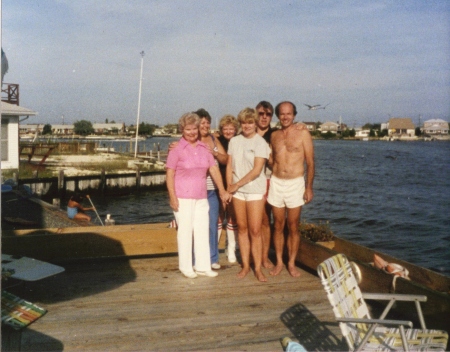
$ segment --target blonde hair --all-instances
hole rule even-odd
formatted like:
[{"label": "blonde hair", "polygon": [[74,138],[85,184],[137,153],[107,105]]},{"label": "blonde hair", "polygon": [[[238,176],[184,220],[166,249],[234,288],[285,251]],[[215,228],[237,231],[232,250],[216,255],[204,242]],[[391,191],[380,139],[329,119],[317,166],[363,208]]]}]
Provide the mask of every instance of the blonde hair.
[{"label": "blonde hair", "polygon": [[186,113],[181,116],[178,123],[179,123],[179,129],[181,133],[187,125],[191,125],[192,124],[197,126],[197,128],[200,124],[200,119],[198,115],[190,112],[191,113]]},{"label": "blonde hair", "polygon": [[254,122],[254,123],[258,122],[258,115],[255,109],[248,107],[240,111],[238,115],[238,120],[240,124],[245,123],[250,123]]},{"label": "blonde hair", "polygon": [[219,129],[221,133],[224,126],[229,125],[233,125],[237,133],[239,127],[239,123],[237,119],[232,115],[230,114],[225,114],[221,119],[219,123]]}]

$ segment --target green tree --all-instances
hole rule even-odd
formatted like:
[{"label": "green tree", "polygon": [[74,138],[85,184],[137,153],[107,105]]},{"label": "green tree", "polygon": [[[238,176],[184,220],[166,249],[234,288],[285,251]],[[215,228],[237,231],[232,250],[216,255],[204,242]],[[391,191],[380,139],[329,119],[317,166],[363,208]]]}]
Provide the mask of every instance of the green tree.
[{"label": "green tree", "polygon": [[95,131],[91,122],[86,120],[79,120],[81,121],[76,121],[74,124],[74,133],[80,135],[87,136],[85,135],[93,134]]},{"label": "green tree", "polygon": [[154,132],[157,127],[156,125],[142,122],[141,123],[139,126],[139,132],[138,130],[139,135],[153,135]]},{"label": "green tree", "polygon": [[332,139],[336,138],[336,135],[330,131],[328,131],[324,134],[322,134],[323,138],[328,139]]},{"label": "green tree", "polygon": [[356,132],[354,128],[353,127],[350,131],[349,136],[351,137],[355,137],[356,136]]},{"label": "green tree", "polygon": [[163,127],[165,132],[168,133],[173,133],[174,131],[178,131],[178,124],[168,124]]},{"label": "green tree", "polygon": [[415,130],[415,135],[417,136],[421,136],[422,134],[420,127],[416,127]]},{"label": "green tree", "polygon": [[376,135],[375,136],[375,131],[372,129],[370,129],[369,133],[369,137],[375,137]]},{"label": "green tree", "polygon": [[105,123],[109,123],[108,118],[106,118],[105,121]]},{"label": "green tree", "polygon": [[51,135],[52,133],[52,126],[49,124],[45,124],[43,128],[43,130],[42,134],[45,135]]},{"label": "green tree", "polygon": [[341,132],[343,133],[341,134],[342,138],[346,138],[350,137],[350,131],[351,130],[347,129]]}]

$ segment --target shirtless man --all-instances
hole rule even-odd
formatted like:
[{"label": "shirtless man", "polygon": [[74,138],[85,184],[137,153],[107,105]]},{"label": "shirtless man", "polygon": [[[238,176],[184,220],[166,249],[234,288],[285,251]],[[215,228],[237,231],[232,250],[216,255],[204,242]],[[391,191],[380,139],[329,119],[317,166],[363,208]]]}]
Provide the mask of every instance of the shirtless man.
[{"label": "shirtless man", "polygon": [[[288,229],[287,247],[288,251],[288,260],[287,269],[291,276],[300,277],[300,272],[294,265],[300,242],[298,227],[303,204],[311,202],[313,198],[314,160],[314,152],[312,140],[309,131],[295,128],[294,121],[297,112],[294,104],[286,101],[276,105],[275,112],[280,121],[281,129],[272,133],[271,140],[272,151],[269,161],[273,171],[270,183],[268,201],[271,205],[274,218],[274,243],[277,261],[276,266],[270,271],[270,275],[277,275],[283,270],[283,262],[282,257],[284,245],[284,235],[283,231],[286,221]],[[307,169],[307,175],[305,179],[305,162]]]}]

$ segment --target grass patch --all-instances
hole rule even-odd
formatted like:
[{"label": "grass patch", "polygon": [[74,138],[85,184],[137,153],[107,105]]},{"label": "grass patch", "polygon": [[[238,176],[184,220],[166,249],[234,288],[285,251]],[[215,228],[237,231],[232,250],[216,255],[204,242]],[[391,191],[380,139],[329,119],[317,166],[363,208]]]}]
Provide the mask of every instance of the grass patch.
[{"label": "grass patch", "polygon": [[128,158],[124,158],[123,160],[106,161],[99,163],[82,163],[78,166],[77,164],[77,167],[86,170],[93,171],[97,171],[101,172],[103,168],[107,173],[109,173],[114,172],[122,170],[127,170],[128,168]]}]

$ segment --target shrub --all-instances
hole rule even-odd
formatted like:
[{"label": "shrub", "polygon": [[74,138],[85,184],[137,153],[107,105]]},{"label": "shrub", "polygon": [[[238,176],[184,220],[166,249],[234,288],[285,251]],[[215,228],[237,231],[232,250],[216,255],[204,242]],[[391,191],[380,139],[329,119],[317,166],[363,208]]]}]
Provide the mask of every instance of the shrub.
[{"label": "shrub", "polygon": [[321,242],[330,241],[334,239],[334,235],[329,226],[328,222],[324,224],[322,223],[316,224],[308,223],[310,224],[304,223],[299,223],[299,229],[301,236],[314,242]]}]

